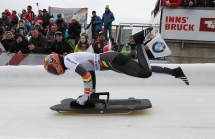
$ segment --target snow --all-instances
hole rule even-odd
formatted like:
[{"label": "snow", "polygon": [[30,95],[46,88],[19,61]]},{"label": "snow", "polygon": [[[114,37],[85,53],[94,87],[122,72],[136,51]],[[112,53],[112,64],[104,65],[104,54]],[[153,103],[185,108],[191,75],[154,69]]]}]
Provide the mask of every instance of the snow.
[{"label": "snow", "polygon": [[135,112],[128,115],[117,114],[73,113],[69,113],[61,114],[51,110],[50,107],[56,104],[59,104],[62,99],[69,98],[75,98],[83,93],[83,86],[82,77],[68,70],[64,76],[56,76],[46,73],[42,66],[0,66],[0,139],[76,139],[129,139],[133,138],[148,139],[209,139],[215,138],[215,82],[214,78],[215,64],[180,64],[182,65],[170,64],[163,65],[172,68],[181,66],[189,80],[190,84],[189,86],[180,80],[168,75],[154,73],[149,79],[142,79],[126,76],[128,75],[120,74],[110,71],[101,71],[96,73],[97,77],[97,92],[110,91],[110,98],[128,98],[130,97],[148,99],[151,101],[153,108]]}]

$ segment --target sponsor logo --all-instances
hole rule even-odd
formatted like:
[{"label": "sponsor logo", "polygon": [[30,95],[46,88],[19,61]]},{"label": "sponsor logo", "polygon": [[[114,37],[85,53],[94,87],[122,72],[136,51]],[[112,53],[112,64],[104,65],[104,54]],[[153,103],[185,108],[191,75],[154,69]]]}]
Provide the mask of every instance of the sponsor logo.
[{"label": "sponsor logo", "polygon": [[95,54],[94,57],[94,66],[95,70],[98,70],[96,71],[100,70],[100,69],[99,65],[100,66],[99,62],[99,58],[97,54]]},{"label": "sponsor logo", "polygon": [[160,53],[165,51],[166,47],[166,46],[163,42],[157,41],[159,42],[155,42],[152,46],[152,50],[156,53]]},{"label": "sponsor logo", "polygon": [[215,32],[215,18],[201,18],[200,21],[200,26],[199,31],[211,32]]},{"label": "sponsor logo", "polygon": [[65,60],[68,60],[70,63],[78,65],[77,64],[77,63],[73,61],[68,58]]},{"label": "sponsor logo", "polygon": [[194,26],[196,25],[192,24],[188,24],[187,22],[189,18],[190,17],[178,16],[166,16],[165,23],[165,30],[169,30],[184,31],[194,31]]}]

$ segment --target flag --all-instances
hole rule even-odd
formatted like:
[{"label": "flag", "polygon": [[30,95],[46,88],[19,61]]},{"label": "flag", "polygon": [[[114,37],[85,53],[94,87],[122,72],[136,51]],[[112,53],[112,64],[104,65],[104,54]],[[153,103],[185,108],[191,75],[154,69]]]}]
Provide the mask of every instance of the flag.
[{"label": "flag", "polygon": [[165,42],[160,34],[159,34],[147,44],[148,47],[154,56],[155,58],[160,57],[162,57],[167,56],[171,54],[171,52],[169,48]]},{"label": "flag", "polygon": [[1,53],[6,51],[4,47],[1,43],[0,41],[0,54],[3,54]]}]

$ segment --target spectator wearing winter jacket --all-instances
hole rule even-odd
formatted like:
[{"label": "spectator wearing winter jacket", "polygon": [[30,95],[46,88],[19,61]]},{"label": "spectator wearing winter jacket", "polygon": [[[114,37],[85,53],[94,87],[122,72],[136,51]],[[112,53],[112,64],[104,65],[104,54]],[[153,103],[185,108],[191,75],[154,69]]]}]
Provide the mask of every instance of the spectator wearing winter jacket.
[{"label": "spectator wearing winter jacket", "polygon": [[94,52],[98,54],[101,53],[103,53],[103,49],[104,47],[107,43],[106,42],[104,33],[102,31],[99,33],[99,37],[93,45]]},{"label": "spectator wearing winter jacket", "polygon": [[[87,50],[90,46],[88,39],[87,41],[87,36],[84,34],[82,34],[78,43],[75,47],[74,52],[86,52]],[[94,52],[92,48],[92,54]]]},{"label": "spectator wearing winter jacket", "polygon": [[121,52],[122,54],[128,57],[132,58],[136,58],[137,54],[137,46],[133,38],[133,37],[132,35],[129,39],[129,43],[125,44],[122,49]]},{"label": "spectator wearing winter jacket", "polygon": [[12,12],[11,25],[11,27],[13,27],[17,25],[19,20],[17,14],[16,16],[17,13],[14,9]]},{"label": "spectator wearing winter jacket", "polygon": [[27,11],[25,15],[26,19],[30,22],[32,22],[34,19],[35,15],[33,11],[32,12],[32,8],[29,4],[29,6],[27,6]]},{"label": "spectator wearing winter jacket", "polygon": [[33,27],[33,29],[32,27],[30,31],[31,35],[31,38],[30,38],[28,47],[31,53],[48,53],[49,48],[48,41],[45,36],[44,36],[40,33],[39,32],[37,28]]},{"label": "spectator wearing winter jacket", "polygon": [[181,0],[163,0],[163,6],[177,7],[180,6],[181,2]]},{"label": "spectator wearing winter jacket", "polygon": [[10,27],[11,25],[11,19],[8,17],[7,16],[6,12],[2,12],[2,18],[0,18],[0,22],[4,21],[7,26]]},{"label": "spectator wearing winter jacket", "polygon": [[8,18],[9,17],[11,19],[12,19],[12,15],[7,8],[6,10],[5,8],[5,12]]},{"label": "spectator wearing winter jacket", "polygon": [[66,55],[72,52],[72,48],[69,43],[63,36],[62,32],[58,31],[55,33],[55,40],[51,45],[51,46],[50,50],[52,54],[54,53]]},{"label": "spectator wearing winter jacket", "polygon": [[69,42],[73,44],[73,46],[77,45],[79,40],[80,40],[81,26],[78,21],[76,16],[74,15],[73,14],[72,21],[69,25],[68,31],[69,37],[68,36]]},{"label": "spectator wearing winter jacket", "polygon": [[47,32],[49,32],[50,31],[52,26],[54,25],[57,26],[58,29],[57,23],[56,25],[55,20],[54,18],[50,18],[49,23],[48,27],[47,25],[46,28]]},{"label": "spectator wearing winter jacket", "polygon": [[6,25],[5,21],[2,21],[1,24],[1,28],[2,26],[5,30],[6,31],[10,31],[10,27]]},{"label": "spectator wearing winter jacket", "polygon": [[25,37],[20,34],[17,34],[14,36],[15,40],[11,47],[9,49],[7,53],[9,55],[11,53],[16,53],[20,54],[29,53],[28,45],[28,41],[23,38]]},{"label": "spectator wearing winter jacket", "polygon": [[58,31],[63,32],[61,33],[65,34],[67,28],[67,24],[64,19],[63,19],[61,14],[58,14],[57,17],[58,17],[55,23],[56,23],[58,27]]},{"label": "spectator wearing winter jacket", "polygon": [[58,26],[54,25],[50,28],[52,29],[46,34],[46,38],[48,39],[48,44],[50,45],[55,39],[55,34],[57,31],[57,27]]},{"label": "spectator wearing winter jacket", "polygon": [[41,19],[43,22],[43,24],[42,25],[45,30],[44,32],[46,35],[47,32],[46,27],[49,25],[51,17],[47,12],[46,9],[43,9],[43,14],[41,18]]},{"label": "spectator wearing winter jacket", "polygon": [[17,27],[16,28],[17,32],[25,37],[28,33],[28,31],[24,24],[22,20],[20,20]]},{"label": "spectator wearing winter jacket", "polygon": [[192,7],[196,7],[197,5],[197,0],[182,0],[181,5],[183,7],[188,7],[186,6]]},{"label": "spectator wearing winter jacket", "polygon": [[10,31],[6,31],[4,35],[3,36],[3,40],[2,38],[1,42],[7,52],[9,49],[10,48],[11,48],[15,40],[12,38],[12,33]]},{"label": "spectator wearing winter jacket", "polygon": [[95,42],[97,39],[100,31],[102,31],[102,21],[100,17],[96,15],[96,11],[92,11],[92,17],[90,23],[86,28],[87,29],[91,26],[92,33],[92,37],[94,40]]},{"label": "spectator wearing winter jacket", "polygon": [[107,35],[107,30],[109,33],[109,38],[110,38],[112,38],[112,23],[115,19],[115,18],[112,12],[110,11],[109,6],[110,5],[106,5],[105,10],[105,12],[102,17],[102,26],[104,24],[105,39],[107,39],[108,38]]},{"label": "spectator wearing winter jacket", "polygon": [[22,13],[21,13],[17,15],[21,18],[19,19],[23,19],[23,16],[24,18],[26,14],[26,10],[24,9],[22,9]]}]

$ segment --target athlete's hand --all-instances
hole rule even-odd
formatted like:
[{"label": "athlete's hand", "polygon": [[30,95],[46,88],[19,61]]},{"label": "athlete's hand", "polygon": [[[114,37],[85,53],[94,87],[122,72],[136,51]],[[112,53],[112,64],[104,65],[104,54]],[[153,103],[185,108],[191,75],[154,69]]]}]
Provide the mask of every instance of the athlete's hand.
[{"label": "athlete's hand", "polygon": [[84,105],[89,98],[89,95],[87,94],[86,94],[79,96],[79,97],[76,102],[81,105]]}]

